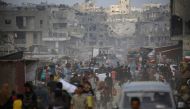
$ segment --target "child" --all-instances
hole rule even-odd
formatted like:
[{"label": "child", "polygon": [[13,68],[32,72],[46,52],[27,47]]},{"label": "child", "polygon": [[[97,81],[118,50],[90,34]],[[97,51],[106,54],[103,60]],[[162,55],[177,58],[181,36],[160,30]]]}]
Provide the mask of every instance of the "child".
[{"label": "child", "polygon": [[13,109],[22,109],[23,105],[22,98],[23,100],[23,97],[20,93],[19,95],[18,93],[17,98],[14,102],[13,105]]}]

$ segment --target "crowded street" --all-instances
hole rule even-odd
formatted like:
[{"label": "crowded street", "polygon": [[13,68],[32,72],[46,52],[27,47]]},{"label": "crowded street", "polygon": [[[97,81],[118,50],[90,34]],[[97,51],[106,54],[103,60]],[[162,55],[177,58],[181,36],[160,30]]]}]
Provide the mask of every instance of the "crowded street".
[{"label": "crowded street", "polygon": [[190,0],[0,0],[0,109],[190,109],[190,13],[187,12],[190,10]]}]

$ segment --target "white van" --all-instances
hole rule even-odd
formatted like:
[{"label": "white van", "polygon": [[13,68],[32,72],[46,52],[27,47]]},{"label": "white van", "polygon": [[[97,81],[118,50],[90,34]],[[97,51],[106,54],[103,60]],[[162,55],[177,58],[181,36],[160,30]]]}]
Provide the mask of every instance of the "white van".
[{"label": "white van", "polygon": [[176,107],[173,95],[172,90],[169,85],[169,84],[161,82],[151,81],[149,82],[133,82],[125,83],[122,87],[122,91],[119,104],[119,109],[131,109],[130,106],[130,101],[132,97],[138,97],[141,101],[141,109],[176,109]]}]

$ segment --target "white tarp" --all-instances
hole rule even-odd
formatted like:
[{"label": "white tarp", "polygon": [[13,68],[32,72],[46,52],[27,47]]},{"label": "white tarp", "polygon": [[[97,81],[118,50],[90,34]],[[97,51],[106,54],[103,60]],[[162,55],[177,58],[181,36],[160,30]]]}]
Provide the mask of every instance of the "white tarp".
[{"label": "white tarp", "polygon": [[70,93],[74,93],[77,87],[73,85],[68,82],[64,81],[66,80],[60,79],[59,82],[61,82],[63,86],[63,89],[69,92]]},{"label": "white tarp", "polygon": [[96,57],[99,53],[99,49],[94,48],[93,51],[93,57]]},{"label": "white tarp", "polygon": [[34,81],[36,76],[36,70],[38,66],[38,62],[31,62],[27,64],[26,67],[26,77],[25,75],[26,79],[25,77],[26,81]]}]

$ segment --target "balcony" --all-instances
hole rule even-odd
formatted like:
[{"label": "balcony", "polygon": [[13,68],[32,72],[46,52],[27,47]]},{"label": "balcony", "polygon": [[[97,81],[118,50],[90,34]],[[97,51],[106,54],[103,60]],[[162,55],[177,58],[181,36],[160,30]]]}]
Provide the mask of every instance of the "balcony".
[{"label": "balcony", "polygon": [[16,19],[16,26],[20,29],[34,29],[35,28],[34,23],[35,17],[33,16],[17,16]]}]

